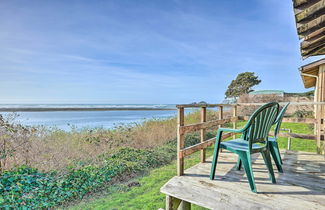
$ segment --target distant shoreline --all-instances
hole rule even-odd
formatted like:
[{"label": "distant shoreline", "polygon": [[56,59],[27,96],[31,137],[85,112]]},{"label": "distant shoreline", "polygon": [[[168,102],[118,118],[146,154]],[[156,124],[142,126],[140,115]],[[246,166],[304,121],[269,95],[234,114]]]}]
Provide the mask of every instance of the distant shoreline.
[{"label": "distant shoreline", "polygon": [[0,112],[46,112],[65,111],[160,111],[177,110],[174,108],[82,108],[78,107],[80,108],[0,108]]}]

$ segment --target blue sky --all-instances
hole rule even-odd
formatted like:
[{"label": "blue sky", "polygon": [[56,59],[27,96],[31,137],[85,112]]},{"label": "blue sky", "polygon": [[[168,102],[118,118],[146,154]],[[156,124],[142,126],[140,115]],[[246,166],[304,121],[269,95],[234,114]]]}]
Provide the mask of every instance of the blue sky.
[{"label": "blue sky", "polygon": [[302,60],[299,53],[299,42],[296,32],[291,0],[212,1],[152,0],[116,0],[72,1],[60,0],[52,1],[48,0],[28,1],[2,0],[0,6],[0,103],[182,103],[187,103],[203,100],[212,103],[220,102],[229,83],[239,72],[254,71],[263,82],[254,89],[280,89],[290,92],[305,91],[298,72],[298,67],[321,57],[316,57]]}]

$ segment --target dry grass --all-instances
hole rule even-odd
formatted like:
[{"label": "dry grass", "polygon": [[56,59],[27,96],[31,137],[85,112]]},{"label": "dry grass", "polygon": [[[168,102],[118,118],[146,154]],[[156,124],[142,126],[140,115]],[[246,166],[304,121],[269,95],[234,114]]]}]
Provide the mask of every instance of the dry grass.
[{"label": "dry grass", "polygon": [[[33,128],[10,124],[10,120],[1,118],[0,125],[0,134],[1,170],[7,170],[18,165],[26,164],[44,171],[57,170],[63,169],[77,162],[96,162],[96,159],[102,154],[109,153],[117,148],[122,146],[140,148],[151,148],[176,138],[176,118],[171,118],[163,120],[155,119],[148,120],[140,124],[134,124],[130,126],[120,126],[110,130],[104,129],[96,129],[72,130],[68,132],[60,130],[49,130],[43,127]],[[185,120],[186,124],[195,123],[200,121],[200,112],[192,112],[186,116]],[[217,118],[217,113],[213,111],[208,111],[208,120]]]}]

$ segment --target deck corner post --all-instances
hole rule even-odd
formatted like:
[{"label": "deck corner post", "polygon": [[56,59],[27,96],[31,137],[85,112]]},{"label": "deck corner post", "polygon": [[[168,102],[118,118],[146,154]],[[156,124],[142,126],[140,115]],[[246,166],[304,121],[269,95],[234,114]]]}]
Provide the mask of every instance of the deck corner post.
[{"label": "deck corner post", "polygon": [[[201,107],[201,123],[202,123],[206,122],[207,118],[206,113],[206,107]],[[205,141],[206,135],[205,129],[203,129],[205,128],[201,129],[200,134],[200,141],[203,143]],[[200,156],[201,158],[201,162],[204,163],[206,159],[206,151],[207,150],[203,149],[202,148]]]},{"label": "deck corner post", "polygon": [[[223,106],[219,106],[218,114],[219,116],[218,115],[219,120],[222,120],[223,118]],[[218,129],[221,128],[221,125],[218,125]],[[221,147],[220,152],[222,152],[222,148]]]},{"label": "deck corner post", "polygon": [[167,195],[166,196],[166,210],[177,210],[180,205],[181,202],[182,201],[174,197]]},{"label": "deck corner post", "polygon": [[[237,105],[234,105],[233,108],[233,117],[237,117]],[[236,129],[236,122],[237,120],[233,122],[233,129]],[[233,139],[236,139],[236,135],[233,135]]]},{"label": "deck corner post", "polygon": [[181,200],[180,206],[179,204],[178,210],[191,210],[191,203],[188,202],[183,200],[182,202]]},{"label": "deck corner post", "polygon": [[[218,117],[220,121],[221,120],[223,119],[223,106],[219,106],[218,115],[220,116]],[[218,128],[222,127],[220,126],[222,125],[218,125]]]},{"label": "deck corner post", "polygon": [[184,174],[184,156],[182,151],[181,151],[184,147],[185,143],[184,134],[185,133],[181,132],[181,127],[184,126],[184,107],[180,107],[178,108],[177,119],[177,175],[180,176]]}]

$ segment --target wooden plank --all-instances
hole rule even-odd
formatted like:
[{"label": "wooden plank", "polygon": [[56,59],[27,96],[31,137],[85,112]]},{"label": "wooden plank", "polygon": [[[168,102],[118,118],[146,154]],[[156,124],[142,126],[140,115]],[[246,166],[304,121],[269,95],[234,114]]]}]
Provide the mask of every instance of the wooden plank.
[{"label": "wooden plank", "polygon": [[305,123],[312,124],[318,121],[316,120],[318,119],[308,118],[283,118],[283,122],[299,123]]},{"label": "wooden plank", "polygon": [[227,107],[231,107],[235,105],[232,104],[179,104],[175,106],[178,108],[202,108],[200,107],[214,108],[222,106]]},{"label": "wooden plank", "polygon": [[304,4],[308,3],[308,0],[293,0],[294,6],[294,7],[298,7]]},{"label": "wooden plank", "polygon": [[300,36],[305,36],[322,28],[322,27],[325,23],[325,15],[322,15],[314,19],[305,24],[301,24],[297,23],[297,27],[298,33]]},{"label": "wooden plank", "polygon": [[[301,48],[301,52],[302,56],[307,57],[313,55],[317,55],[321,52],[323,52],[325,48],[325,43],[323,39],[317,46],[313,46],[312,48],[306,48],[308,49]],[[325,27],[325,24],[324,25]]]},{"label": "wooden plank", "polygon": [[[206,120],[206,107],[202,107],[201,110],[201,123],[202,123],[206,122],[207,118]],[[201,129],[200,134],[200,140],[202,144],[205,140],[206,132],[205,134],[205,129],[203,129],[205,128]],[[201,161],[202,163],[205,162],[206,154],[205,148],[204,147],[201,151],[200,158],[201,156]]]},{"label": "wooden plank", "polygon": [[[233,114],[233,118],[237,118],[238,120],[237,115],[237,106],[233,106],[232,109]],[[236,121],[233,121],[233,129],[236,129]],[[234,135],[233,138],[234,140],[236,137],[236,135]]]},{"label": "wooden plank", "polygon": [[175,177],[168,181],[161,189],[162,193],[179,198],[193,204],[210,209],[295,209],[299,210],[312,209],[324,209],[325,203],[325,171],[323,170],[324,160],[324,156],[306,152],[282,152],[284,173],[279,173],[275,170],[277,184],[272,184],[269,178],[262,156],[259,154],[253,155],[253,169],[258,193],[251,193],[249,186],[244,170],[238,171],[235,168],[237,158],[236,154],[228,152],[220,153],[217,168],[215,180],[210,180],[209,177],[211,166],[210,162],[198,164],[190,168],[185,171],[186,176],[181,176]]},{"label": "wooden plank", "polygon": [[301,46],[302,50],[308,50],[308,48],[313,48],[318,46],[322,44],[324,39],[325,32],[325,28],[317,31],[317,33],[312,33],[312,34],[308,36],[308,40],[306,37],[302,43],[301,41]]},{"label": "wooden plank", "polygon": [[[195,152],[199,151],[204,148],[206,148],[215,144],[216,138],[212,138],[205,141],[194,145],[183,149],[179,152],[182,153],[179,155],[184,157],[189,155]],[[234,133],[227,133],[222,136],[222,138],[223,140],[228,138],[234,135]]]},{"label": "wooden plank", "polygon": [[325,36],[324,38],[325,32],[325,31],[324,31],[322,36],[319,38],[312,41],[305,41],[301,42],[301,50],[303,54],[312,52],[312,51],[320,49],[318,48],[322,46],[323,46],[325,42]]},{"label": "wooden plank", "polygon": [[[283,122],[298,123],[305,123],[312,124],[317,122],[317,119],[309,118],[283,118]],[[251,117],[247,116],[238,116],[238,120],[244,120],[246,121]]]},{"label": "wooden plank", "polygon": [[177,209],[181,202],[182,201],[174,197],[167,195],[166,196],[166,210],[177,210]]},{"label": "wooden plank", "polygon": [[[262,105],[266,104],[264,103],[239,103],[235,104],[180,104],[175,106],[178,108],[199,108],[204,107],[208,108],[223,107],[244,106]],[[325,104],[325,102],[290,102],[290,106],[297,105],[312,105],[321,104]],[[283,105],[284,105],[288,102],[281,102],[278,104]],[[324,58],[322,62],[325,63],[325,59]]]},{"label": "wooden plank", "polygon": [[[287,133],[281,132],[278,134],[278,137],[287,137],[303,139],[312,140],[316,140],[317,138],[317,136],[316,135],[306,134],[291,133]],[[271,136],[274,134],[271,132],[268,134]]]},{"label": "wooden plank", "polygon": [[180,128],[180,133],[182,133],[183,134],[192,132],[202,130],[200,129],[205,129],[220,125],[222,125],[226,123],[233,122],[238,120],[238,117],[231,117],[233,118],[218,120],[214,120],[202,123],[191,124],[182,126]]},{"label": "wooden plank", "polygon": [[[296,106],[305,105],[325,105],[325,102],[290,102],[290,106],[293,106],[298,105]],[[260,105],[261,106],[265,104],[266,103],[238,103],[234,105],[241,106],[256,106]],[[279,104],[282,106],[287,104],[289,102],[280,102]]]},{"label": "wooden plank", "polygon": [[177,163],[177,174],[180,175],[178,176],[183,175],[184,171],[184,160],[183,156],[180,156],[180,152],[184,147],[185,142],[184,135],[181,131],[180,133],[181,129],[180,129],[184,124],[184,108],[178,108],[177,126]]},{"label": "wooden plank", "polygon": [[[218,108],[219,108],[218,112],[218,116],[219,120],[222,120],[223,118],[223,106],[219,106]],[[220,126],[222,125],[218,125],[218,128],[222,127]]]},{"label": "wooden plank", "polygon": [[185,201],[181,201],[180,205],[178,209],[179,210],[191,210],[191,204],[189,202]]},{"label": "wooden plank", "polygon": [[299,22],[306,19],[310,17],[315,17],[315,13],[319,13],[318,12],[325,8],[325,0],[320,0],[320,1],[303,10],[301,10],[301,12],[296,13],[295,16],[296,18],[296,22]]}]

